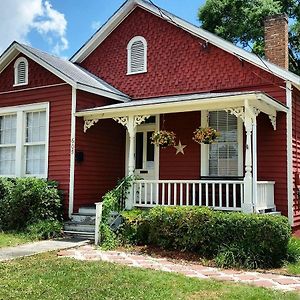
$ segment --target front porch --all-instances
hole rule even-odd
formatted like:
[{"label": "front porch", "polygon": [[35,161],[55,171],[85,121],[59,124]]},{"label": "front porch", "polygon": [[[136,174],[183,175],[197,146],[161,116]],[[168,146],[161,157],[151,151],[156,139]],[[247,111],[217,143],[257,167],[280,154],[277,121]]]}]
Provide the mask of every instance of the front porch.
[{"label": "front porch", "polygon": [[[126,159],[126,175],[138,175],[140,179],[134,181],[133,188],[126,202],[126,208],[139,207],[152,207],[156,205],[185,206],[208,206],[217,210],[240,211],[250,213],[255,212],[259,213],[276,211],[275,198],[274,199],[276,183],[271,177],[263,180],[258,180],[258,158],[259,154],[257,148],[257,115],[262,114],[267,115],[271,126],[276,130],[276,120],[277,112],[286,112],[288,108],[265,94],[256,92],[208,94],[185,95],[174,97],[139,100],[90,109],[75,114],[79,117],[83,117],[85,122],[84,129],[85,131],[102,119],[112,119],[126,127],[127,136]],[[235,151],[241,153],[236,155],[236,167],[234,171],[226,172],[232,176],[214,176],[210,175],[209,154],[210,149],[208,145],[201,145],[199,158],[201,165],[198,178],[187,179],[186,174],[177,174],[176,179],[170,179],[162,177],[159,162],[160,150],[158,146],[153,147],[153,160],[148,161],[146,150],[149,151],[149,132],[160,129],[162,115],[187,112],[201,112],[198,125],[206,126],[208,121],[208,113],[214,111],[224,111],[236,118],[236,131],[242,134],[237,138]],[[141,128],[148,128],[141,140],[145,150],[141,155],[141,165],[138,167],[138,142],[140,138]],[[152,124],[147,123],[151,115],[155,117],[156,122]],[[225,168],[232,168],[232,162],[227,162]]]}]

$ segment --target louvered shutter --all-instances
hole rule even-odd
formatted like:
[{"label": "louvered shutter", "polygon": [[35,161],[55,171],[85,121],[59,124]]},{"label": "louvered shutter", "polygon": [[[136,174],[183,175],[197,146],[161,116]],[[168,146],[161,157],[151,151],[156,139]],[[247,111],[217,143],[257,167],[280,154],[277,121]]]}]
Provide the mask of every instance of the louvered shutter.
[{"label": "louvered shutter", "polygon": [[145,71],[145,47],[142,41],[135,41],[132,45],[130,51],[130,72],[132,73],[136,73]]},{"label": "louvered shutter", "polygon": [[17,84],[21,84],[26,83],[26,65],[24,61],[23,61],[19,62],[19,63],[17,67]]},{"label": "louvered shutter", "polygon": [[215,111],[209,113],[209,126],[216,129],[221,132],[221,135],[216,142],[210,145],[209,156],[209,176],[238,176],[238,137],[237,118],[234,116],[224,111]]}]

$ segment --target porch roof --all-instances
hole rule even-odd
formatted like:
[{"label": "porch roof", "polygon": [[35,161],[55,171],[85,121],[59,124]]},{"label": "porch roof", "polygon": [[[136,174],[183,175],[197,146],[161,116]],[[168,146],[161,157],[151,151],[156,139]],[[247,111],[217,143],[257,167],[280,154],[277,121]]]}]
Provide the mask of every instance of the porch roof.
[{"label": "porch roof", "polygon": [[229,108],[241,107],[245,105],[245,100],[247,100],[248,104],[268,114],[273,114],[277,111],[287,112],[288,108],[282,103],[262,92],[253,91],[251,92],[236,92],[214,93],[206,93],[181,95],[153,98],[137,100],[133,100],[129,102],[115,104],[92,108],[80,111],[75,114],[78,117],[84,117],[85,120],[98,119],[102,119],[125,116],[128,115],[150,115],[166,113],[172,113],[193,111],[202,110],[219,110]]}]

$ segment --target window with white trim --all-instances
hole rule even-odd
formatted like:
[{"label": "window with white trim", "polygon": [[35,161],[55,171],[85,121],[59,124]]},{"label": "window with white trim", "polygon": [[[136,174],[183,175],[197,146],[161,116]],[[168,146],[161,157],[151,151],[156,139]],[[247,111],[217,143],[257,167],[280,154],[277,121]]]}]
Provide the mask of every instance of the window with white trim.
[{"label": "window with white trim", "polygon": [[208,125],[213,128],[219,131],[221,135],[216,142],[209,145],[209,161],[208,165],[209,171],[209,176],[239,176],[239,164],[240,160],[239,155],[239,132],[238,119],[233,115],[225,111],[210,111],[208,117]]},{"label": "window with white trim", "polygon": [[15,168],[16,146],[16,126],[17,114],[9,114],[7,115],[0,116],[0,175],[10,176],[15,174]]},{"label": "window with white trim", "polygon": [[[28,105],[11,108],[6,108],[0,109],[0,176],[12,176],[10,177],[32,176],[44,178],[47,178],[48,150],[48,132],[49,128],[48,113],[48,104],[44,104]],[[1,115],[2,110],[4,113]]]},{"label": "window with white trim", "polygon": [[40,111],[36,112],[26,112],[26,136],[24,145],[25,149],[26,156],[25,167],[25,174],[30,175],[39,175],[45,173],[45,157],[46,135],[46,111]]},{"label": "window with white trim", "polygon": [[144,37],[140,36],[136,36],[128,43],[127,48],[127,74],[135,74],[147,72],[147,42]]},{"label": "window with white trim", "polygon": [[14,65],[14,86],[20,85],[24,85],[28,84],[28,62],[26,58],[22,57],[21,57],[17,59]]}]

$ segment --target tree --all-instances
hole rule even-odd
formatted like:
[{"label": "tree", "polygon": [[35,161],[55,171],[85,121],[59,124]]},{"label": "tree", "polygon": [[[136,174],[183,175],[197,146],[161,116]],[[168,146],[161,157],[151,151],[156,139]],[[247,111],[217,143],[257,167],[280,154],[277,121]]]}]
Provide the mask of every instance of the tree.
[{"label": "tree", "polygon": [[205,4],[199,9],[198,16],[202,28],[214,33],[221,37],[245,48],[249,48],[255,53],[262,56],[264,55],[264,30],[263,25],[265,17],[276,14],[286,13],[289,18],[289,44],[290,70],[296,73],[300,74],[300,0],[207,0]]}]

